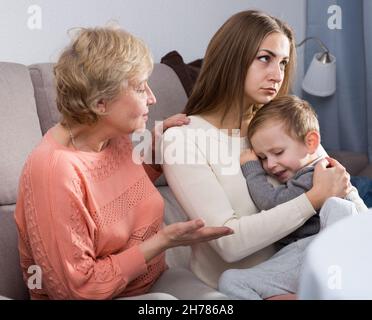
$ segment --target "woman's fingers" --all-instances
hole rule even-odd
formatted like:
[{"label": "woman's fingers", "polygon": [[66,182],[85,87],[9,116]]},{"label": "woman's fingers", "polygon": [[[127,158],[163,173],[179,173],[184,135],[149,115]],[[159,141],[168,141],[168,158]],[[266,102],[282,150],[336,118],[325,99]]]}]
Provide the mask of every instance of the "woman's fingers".
[{"label": "woman's fingers", "polygon": [[163,129],[164,131],[169,128],[175,126],[181,126],[190,122],[190,120],[187,116],[186,114],[177,114],[165,119],[163,125]]},{"label": "woman's fingers", "polygon": [[350,182],[350,175],[347,173],[345,168],[336,160],[332,158],[327,157],[326,159],[319,161],[315,168],[313,180],[313,184],[319,192],[320,203],[323,203],[327,198],[332,196],[345,197],[346,195],[351,189],[349,186]]},{"label": "woman's fingers", "polygon": [[330,167],[333,167],[336,163],[337,161],[335,159],[328,156],[324,158],[326,159],[324,160],[328,161]]},{"label": "woman's fingers", "polygon": [[327,160],[329,164],[328,167],[334,167],[346,172],[346,170],[344,166],[339,162],[336,159],[329,157],[324,158]]},{"label": "woman's fingers", "polygon": [[168,226],[163,229],[171,243],[170,247],[177,246],[189,245],[193,244],[213,240],[233,233],[233,229],[224,226],[220,227],[205,227],[205,222],[201,219],[196,219],[191,221],[176,223]]},{"label": "woman's fingers", "polygon": [[319,169],[317,170],[321,169],[325,170],[329,164],[329,163],[328,159],[323,159],[319,161],[315,166],[316,169],[318,167]]},{"label": "woman's fingers", "polygon": [[197,220],[193,220],[184,222],[180,222],[168,225],[163,230],[167,235],[171,242],[172,241],[178,241],[185,238],[185,235],[187,238],[187,235],[192,234],[205,225],[202,219],[195,219]]},{"label": "woman's fingers", "polygon": [[231,233],[234,231],[230,228],[222,226],[223,227],[204,227],[205,223],[202,219],[196,219],[194,220],[193,220],[181,223],[182,225],[181,224],[182,229],[179,229],[180,233],[178,234],[187,237],[192,238],[194,239],[206,237],[217,237]]},{"label": "woman's fingers", "polygon": [[181,227],[185,228],[182,230],[182,234],[192,233],[201,228],[205,225],[204,221],[201,219],[195,219],[189,221],[180,223],[181,225]]},{"label": "woman's fingers", "polygon": [[346,192],[347,194],[351,192],[352,191],[352,187],[353,187],[350,181],[350,179],[347,186],[347,191]]},{"label": "woman's fingers", "polygon": [[234,232],[231,228],[225,227],[205,227],[197,231],[196,238],[196,239],[200,241],[208,241],[212,240],[228,235],[233,234]]}]

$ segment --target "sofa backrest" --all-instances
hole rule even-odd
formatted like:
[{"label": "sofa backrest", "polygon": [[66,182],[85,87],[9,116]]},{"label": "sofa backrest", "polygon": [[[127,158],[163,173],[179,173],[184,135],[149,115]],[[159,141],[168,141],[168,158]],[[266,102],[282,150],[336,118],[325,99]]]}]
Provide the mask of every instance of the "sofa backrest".
[{"label": "sofa backrest", "polygon": [[37,114],[33,88],[29,73],[26,67],[20,64],[8,63],[0,63],[0,126],[1,130],[0,141],[1,154],[0,161],[0,205],[8,205],[15,204],[16,200],[18,181],[24,163],[27,156],[40,140],[42,135]]},{"label": "sofa backrest", "polygon": [[18,181],[22,168],[27,156],[40,140],[42,136],[36,110],[36,106],[34,96],[34,91],[27,67],[19,64],[11,63],[0,63],[0,126],[1,130],[0,141],[0,250],[0,295],[18,299],[22,299],[28,296],[27,291],[23,282],[20,268],[17,241],[17,234],[13,214],[16,200],[18,185]]}]

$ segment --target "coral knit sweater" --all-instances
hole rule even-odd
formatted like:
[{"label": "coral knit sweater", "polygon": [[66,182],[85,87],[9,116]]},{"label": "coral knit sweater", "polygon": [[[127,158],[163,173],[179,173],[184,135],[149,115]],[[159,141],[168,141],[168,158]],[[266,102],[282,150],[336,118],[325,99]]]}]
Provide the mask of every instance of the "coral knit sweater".
[{"label": "coral knit sweater", "polygon": [[[48,131],[41,142],[31,154],[24,167],[20,182],[15,217],[19,234],[19,248],[21,264],[26,283],[31,282],[30,291],[32,299],[107,299],[146,293],[166,267],[164,253],[147,263],[138,245],[156,233],[162,227],[164,203],[162,197],[152,183],[160,174],[150,167],[135,164],[131,157],[132,145],[129,136],[112,140],[107,148],[98,153],[75,151],[59,144]],[[42,277],[41,288],[37,288],[34,269],[29,267],[33,265],[38,265],[41,269]],[[32,281],[27,280],[33,275]]]}]

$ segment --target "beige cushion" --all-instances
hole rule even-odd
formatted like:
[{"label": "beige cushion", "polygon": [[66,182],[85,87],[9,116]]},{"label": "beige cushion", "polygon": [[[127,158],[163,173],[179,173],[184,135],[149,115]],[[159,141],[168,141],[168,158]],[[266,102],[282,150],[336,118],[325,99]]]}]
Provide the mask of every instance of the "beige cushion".
[{"label": "beige cushion", "polygon": [[32,84],[28,70],[25,66],[19,64],[2,62],[0,65],[0,124],[1,131],[0,140],[0,205],[15,204],[18,185],[18,180],[25,161],[27,156],[35,146],[41,140],[41,133],[39,121],[37,115]]}]

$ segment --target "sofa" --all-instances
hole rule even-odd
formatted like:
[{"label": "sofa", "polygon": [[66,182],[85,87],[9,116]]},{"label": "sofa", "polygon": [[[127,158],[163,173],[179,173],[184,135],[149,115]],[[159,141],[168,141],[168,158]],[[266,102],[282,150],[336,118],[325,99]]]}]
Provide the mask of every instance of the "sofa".
[{"label": "sofa", "polygon": [[[0,145],[1,154],[0,163],[0,296],[12,299],[28,299],[29,295],[21,274],[17,244],[17,233],[13,215],[17,196],[18,179],[27,156],[40,140],[43,134],[59,120],[59,114],[56,107],[55,100],[56,96],[53,79],[53,65],[49,63],[36,64],[29,66],[13,63],[1,62],[0,67],[0,124],[1,128]],[[148,127],[152,128],[156,120],[162,120],[171,115],[181,111],[187,100],[185,89],[174,70],[165,64],[155,64],[154,70],[149,80],[149,84],[157,98],[157,106],[150,108]],[[165,199],[165,224],[186,220],[186,216],[173,196],[164,178],[160,177],[156,183],[158,189]],[[372,176],[372,169],[365,155],[346,152],[331,153],[342,162],[353,176],[362,173]],[[188,277],[173,280],[183,282],[189,286],[194,286],[196,294],[191,298],[200,299],[226,299],[227,297],[202,283],[191,272]],[[170,267],[176,266],[189,269],[190,247],[181,247],[168,250],[166,256],[167,262]]]}]

